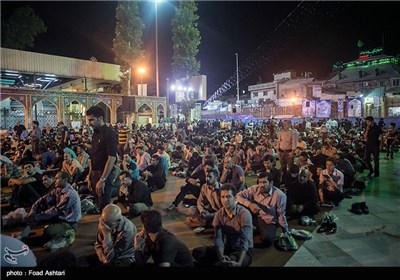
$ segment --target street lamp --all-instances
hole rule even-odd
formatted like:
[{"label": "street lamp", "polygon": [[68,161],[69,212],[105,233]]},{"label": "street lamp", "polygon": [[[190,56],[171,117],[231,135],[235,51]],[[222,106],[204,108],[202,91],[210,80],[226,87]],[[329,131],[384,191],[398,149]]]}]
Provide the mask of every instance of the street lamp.
[{"label": "street lamp", "polygon": [[146,69],[143,67],[139,67],[141,68],[137,68],[139,69],[137,70],[140,76],[140,96],[143,96],[143,76],[146,72]]}]

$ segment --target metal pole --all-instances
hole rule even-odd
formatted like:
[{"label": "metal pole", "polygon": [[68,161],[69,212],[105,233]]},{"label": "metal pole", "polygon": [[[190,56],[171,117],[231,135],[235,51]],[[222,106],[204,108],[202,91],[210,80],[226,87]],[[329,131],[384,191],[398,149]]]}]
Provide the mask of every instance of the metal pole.
[{"label": "metal pole", "polygon": [[143,73],[141,73],[141,96],[143,96]]},{"label": "metal pole", "polygon": [[158,24],[157,7],[157,2],[155,2],[155,25],[156,43],[156,96],[159,97],[159,73],[158,56]]},{"label": "metal pole", "polygon": [[236,57],[236,72],[237,76],[236,74],[237,78],[237,101],[239,101],[239,73],[238,58],[238,53],[235,53]]},{"label": "metal pole", "polygon": [[132,71],[132,67],[130,67],[128,71],[129,72],[128,83],[127,95],[130,96],[131,96],[131,81]]},{"label": "metal pole", "polygon": [[168,95],[170,95],[169,82],[169,78],[166,78],[167,84],[167,93],[166,104],[166,108],[167,112],[166,113],[166,117],[169,117],[169,110],[170,112],[169,107],[170,102],[169,100],[170,96]]}]

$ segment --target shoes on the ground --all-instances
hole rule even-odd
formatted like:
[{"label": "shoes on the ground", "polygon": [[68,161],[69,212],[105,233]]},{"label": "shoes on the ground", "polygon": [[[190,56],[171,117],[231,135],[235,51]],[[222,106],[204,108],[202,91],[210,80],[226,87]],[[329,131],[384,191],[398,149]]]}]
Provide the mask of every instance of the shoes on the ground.
[{"label": "shoes on the ground", "polygon": [[373,173],[374,172],[370,172],[366,175],[369,177],[371,177]]},{"label": "shoes on the ground", "polygon": [[317,226],[318,223],[313,219],[308,216],[302,216],[299,221],[298,221],[300,225],[307,226]]},{"label": "shoes on the ground", "polygon": [[374,176],[375,177],[379,177],[379,173],[375,173]]},{"label": "shoes on the ground", "polygon": [[369,214],[369,209],[367,205],[366,206],[366,202],[362,202],[358,205],[360,205],[360,208],[363,214]]},{"label": "shoes on the ground", "polygon": [[205,231],[205,228],[203,227],[196,227],[193,231],[198,234],[199,234]]},{"label": "shoes on the ground", "polygon": [[360,207],[360,203],[353,203],[350,209],[348,210],[351,212],[355,214],[360,215],[362,214],[362,211]]},{"label": "shoes on the ground", "polygon": [[326,233],[329,234],[334,234],[337,230],[337,225],[334,221],[333,223],[330,223],[327,228]]},{"label": "shoes on the ground", "polygon": [[317,230],[318,233],[321,233],[326,232],[329,226],[329,223],[327,222],[323,222]]}]

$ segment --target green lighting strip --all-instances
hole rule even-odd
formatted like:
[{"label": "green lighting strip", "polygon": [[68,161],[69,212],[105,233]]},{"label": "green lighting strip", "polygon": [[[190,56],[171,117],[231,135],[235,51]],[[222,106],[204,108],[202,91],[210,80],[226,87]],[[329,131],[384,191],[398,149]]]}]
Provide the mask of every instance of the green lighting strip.
[{"label": "green lighting strip", "polygon": [[6,79],[0,79],[0,84],[11,85],[12,85],[16,82],[14,80]]},{"label": "green lighting strip", "polygon": [[345,65],[346,70],[347,69],[350,69],[358,67],[366,68],[378,65],[387,64],[394,64],[399,65],[400,60],[396,57],[392,57],[390,58],[383,58],[378,60],[362,61],[357,62],[353,63],[349,63]]}]

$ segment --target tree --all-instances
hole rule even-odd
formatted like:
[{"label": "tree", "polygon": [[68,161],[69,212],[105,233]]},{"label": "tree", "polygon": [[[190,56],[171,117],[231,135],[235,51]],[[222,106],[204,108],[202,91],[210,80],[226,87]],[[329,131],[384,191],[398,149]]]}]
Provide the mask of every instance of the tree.
[{"label": "tree", "polygon": [[17,9],[10,17],[7,22],[3,25],[1,39],[3,47],[21,50],[24,50],[28,48],[33,48],[36,37],[40,34],[47,31],[47,28],[42,19],[36,15],[34,10],[28,5]]},{"label": "tree", "polygon": [[119,1],[116,10],[116,21],[115,37],[113,40],[113,49],[115,56],[114,62],[120,65],[121,72],[123,73],[121,77],[122,85],[122,92],[125,93],[128,91],[128,84],[131,73],[131,69],[139,66],[139,64],[144,57],[144,51],[142,48],[143,42],[142,40],[143,30],[145,26],[139,14],[139,10],[138,1]]},{"label": "tree", "polygon": [[175,79],[187,78],[188,79],[193,76],[197,75],[200,69],[200,62],[195,58],[198,53],[198,47],[201,41],[200,32],[197,27],[198,25],[197,21],[199,17],[196,13],[198,8],[194,1],[190,0],[190,1],[179,1],[179,7],[175,9],[175,15],[172,20],[173,44],[173,61],[172,65],[173,73]]},{"label": "tree", "polygon": [[180,103],[180,110],[183,115],[184,115],[186,120],[189,120],[190,118],[191,108],[192,110],[195,106],[195,100],[191,99],[183,99]]}]

